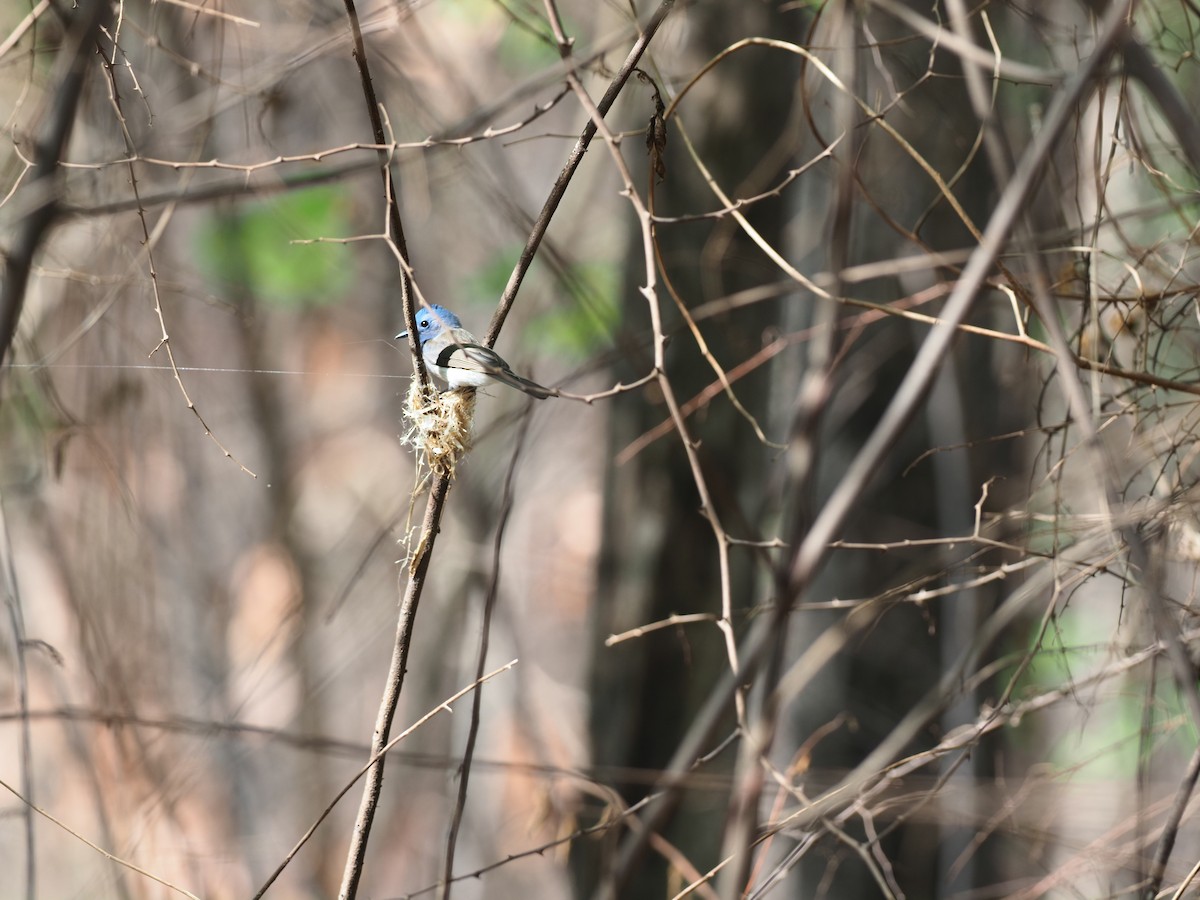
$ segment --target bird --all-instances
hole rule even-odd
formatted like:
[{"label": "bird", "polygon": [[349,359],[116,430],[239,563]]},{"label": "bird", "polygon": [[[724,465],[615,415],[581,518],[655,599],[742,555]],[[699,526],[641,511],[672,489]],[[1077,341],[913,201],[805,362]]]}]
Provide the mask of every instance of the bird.
[{"label": "bird", "polygon": [[[498,382],[517,389],[538,400],[553,396],[558,392],[515,374],[508,363],[493,350],[479,343],[471,333],[462,327],[461,319],[446,308],[435,304],[416,311],[417,336],[421,353],[429,372],[448,385],[449,389],[482,387],[492,382]],[[396,339],[406,338],[409,334],[407,329],[396,335]]]}]

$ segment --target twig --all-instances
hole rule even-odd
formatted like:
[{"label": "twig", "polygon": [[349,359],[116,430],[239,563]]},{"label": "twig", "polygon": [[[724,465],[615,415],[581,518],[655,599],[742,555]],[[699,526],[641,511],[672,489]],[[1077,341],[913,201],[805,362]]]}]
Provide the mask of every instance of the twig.
[{"label": "twig", "polygon": [[[568,80],[579,102],[588,113],[604,141],[623,184],[625,196],[633,208],[641,232],[645,283],[640,292],[647,302],[653,337],[654,372],[657,384],[677,429],[701,503],[701,511],[716,540],[720,590],[721,615],[716,624],[723,639],[731,673],[738,678],[741,668],[732,621],[732,594],[728,538],[700,462],[696,443],[690,435],[666,370],[664,353],[666,343],[657,288],[656,246],[653,227],[654,172],[649,173],[648,201],[642,201],[616,139],[604,119],[601,109],[592,99],[573,72],[568,72]],[[554,0],[545,0],[548,15],[562,54],[570,53],[570,42],[565,35]],[[605,897],[618,892],[628,872],[627,866],[606,875],[599,889]],[[739,724],[745,719],[744,685],[739,684],[733,697]],[[640,836],[637,846],[641,851],[648,836]]]},{"label": "twig", "polygon": [[[57,708],[4,711],[0,711],[0,723],[26,719],[32,721],[90,722],[108,728],[141,728],[206,737],[217,735],[250,736],[267,739],[283,746],[323,753],[359,756],[370,748],[360,742],[350,742],[317,735],[298,734],[280,729],[236,721],[217,721],[176,716],[169,719],[143,716],[126,710],[108,709],[94,709],[72,706],[62,706]],[[47,651],[61,664],[56,651],[48,647]],[[46,648],[40,641],[35,646]]]},{"label": "twig", "polygon": [[84,837],[47,811],[33,804],[21,794],[1,779],[0,786],[11,793],[21,802],[68,834],[102,855],[109,860],[121,866],[146,877],[192,900],[201,900],[196,895],[134,864],[111,853]]},{"label": "twig", "polygon": [[[1020,616],[1028,605],[1040,598],[1053,579],[1047,569],[1034,575],[1005,601],[982,625],[974,640],[946,670],[939,680],[876,747],[847,775],[819,796],[804,803],[798,811],[772,826],[772,830],[807,827],[839,807],[844,807],[834,820],[842,823],[873,796],[877,796],[904,774],[945,754],[967,747],[980,729],[992,730],[1000,725],[995,716],[1007,715],[1008,710],[991,710],[973,726],[953,731],[934,752],[917,754],[889,768],[891,762],[941,710],[967,673],[972,662]],[[810,683],[820,666],[802,657],[782,681],[779,690],[784,697],[793,697]],[[1095,575],[1094,569],[1072,575],[1071,583],[1082,584]],[[1089,540],[1086,545],[1093,549],[1106,544],[1106,536],[1100,535]],[[1041,699],[1044,705],[1065,695],[1051,691]]]},{"label": "twig", "polygon": [[[861,316],[840,321],[838,328],[858,327],[885,317],[894,317],[929,325],[937,325],[943,319],[906,308],[907,304],[925,304],[951,291],[954,285],[938,283],[908,298],[901,298],[891,304],[879,304],[846,296],[828,297],[842,305],[869,310]],[[1200,383],[1182,381],[1148,372],[1131,370],[1076,353],[1069,353],[1073,365],[1080,369],[1140,384],[1200,397]],[[779,337],[727,371],[729,382],[735,382],[759,368],[793,345],[809,340],[817,331],[814,327]],[[955,327],[961,333],[1019,345],[1052,357],[1056,351],[1049,345],[1023,333],[1013,334],[960,321]],[[618,464],[625,464],[652,443],[670,433],[675,425],[669,416],[628,443],[615,457]],[[724,390],[720,379],[713,381],[680,406],[685,419],[704,407]]]},{"label": "twig", "polygon": [[692,336],[693,341],[716,377],[716,382],[733,407],[750,426],[759,441],[766,446],[776,449],[785,449],[783,445],[770,441],[766,436],[756,417],[744,406],[733,389],[732,380],[710,349],[704,336],[676,288],[662,257],[660,246],[656,242],[654,246],[655,255],[661,275],[663,285]]},{"label": "twig", "polygon": [[[1103,21],[1093,53],[1065,85],[1048,109],[1041,128],[1023,155],[1016,174],[1004,190],[979,247],[975,249],[936,326],[926,340],[882,418],[816,518],[789,566],[789,583],[797,596],[811,581],[859,496],[878,469],[878,464],[922,400],[957,328],[984,282],[993,259],[999,253],[1062,129],[1093,79],[1109,57],[1121,28],[1126,7],[1111,11]],[[778,625],[773,616],[760,617],[738,649],[743,671],[737,680],[727,671],[709,695],[659,780],[660,792],[654,803],[648,804],[643,818],[649,831],[667,819],[678,797],[688,765],[713,732],[741,680],[753,677]],[[893,731],[896,740],[888,739],[852,775],[857,782],[848,780],[804,814],[820,816],[842,795],[846,784],[859,783],[909,737]],[[617,878],[639,857],[641,839],[636,835],[621,849]]]},{"label": "twig", "polygon": [[955,33],[931,22],[913,9],[894,0],[872,0],[872,6],[878,8],[906,24],[933,44],[958,55],[962,62],[974,68],[991,71],[999,78],[1005,78],[1016,83],[1050,85],[1058,84],[1067,74],[1064,70],[1046,69],[1011,59],[998,60],[995,56]]},{"label": "twig", "polygon": [[[165,351],[171,372],[188,409],[194,414],[204,432],[225,456],[252,478],[257,478],[256,474],[239,460],[214,433],[191,398],[176,362],[165,319],[154,256],[154,249],[173,211],[173,207],[168,208],[159,219],[152,233],[147,222],[146,211],[141,203],[136,169],[133,161],[137,156],[133,138],[127,126],[112,62],[104,57],[103,66],[109,89],[109,98],[115,112],[128,155],[129,182],[142,234],[142,241],[154,304],[154,309],[160,329],[160,339],[148,356],[154,356],[160,349]],[[117,55],[119,48],[114,37],[113,59]]]},{"label": "twig", "polygon": [[[1049,279],[1042,256],[1034,251],[1032,222],[1023,222],[1025,258],[1032,273],[1033,301],[1050,339],[1068,406],[1083,437],[1098,459],[1108,505],[1115,509],[1121,501],[1115,477],[1116,466],[1100,443],[1087,398],[1070,370],[1074,356],[1063,334],[1057,307],[1048,289]],[[1164,642],[1177,684],[1194,723],[1200,727],[1200,696],[1193,666],[1180,639],[1177,625],[1172,621],[1158,583],[1160,578],[1142,532],[1132,524],[1114,522],[1112,528],[1125,542],[1127,555],[1145,596],[1156,633]],[[1193,165],[1200,172],[1200,128],[1161,72],[1157,72],[1147,54],[1125,24],[1130,4],[1114,3],[1106,10],[1094,0],[1092,8],[1105,14],[1106,23],[1115,20],[1113,42],[1150,91]],[[1189,762],[1151,868],[1148,894],[1152,897],[1160,886],[1181,817],[1200,774],[1200,749]],[[1002,177],[1010,167],[1011,152],[1003,133],[988,116],[985,139],[993,169]],[[967,81],[972,103],[981,119],[988,103],[978,70],[967,69]],[[950,7],[960,21],[965,19],[965,6],[957,0]]]},{"label": "twig", "polygon": [[[1159,110],[1170,126],[1193,169],[1193,174],[1200,173],[1200,123],[1176,87],[1165,74],[1149,52],[1128,29],[1121,35],[1120,48],[1126,72],[1140,83],[1155,101]],[[1089,0],[1089,4],[1096,10],[1103,11],[1103,5],[1097,0]]]},{"label": "twig", "polygon": [[[483,875],[501,868],[517,860],[545,856],[548,851],[568,845],[581,838],[601,834],[634,815],[652,799],[652,795],[637,802],[596,824],[578,829],[567,835],[556,838],[526,849],[508,854],[503,858],[470,871],[452,877],[454,882],[477,880],[481,879]],[[400,900],[406,900],[432,893],[440,889],[441,885],[440,881],[404,894]]]},{"label": "twig", "polygon": [[257,21],[248,19],[219,10],[205,6],[192,3],[187,0],[150,0],[151,6],[160,3],[164,3],[182,8],[200,15],[212,16],[237,25],[241,25],[253,28],[261,28],[261,23]]},{"label": "twig", "polygon": [[[196,161],[161,159],[142,156],[130,157],[93,164],[87,163],[62,164],[64,168],[97,169],[133,161],[174,170],[207,169],[238,172],[248,176],[286,164],[302,162],[321,162],[331,156],[365,150],[392,155],[397,151],[407,149],[427,149],[439,146],[460,146],[509,134],[525,127],[559,102],[564,94],[560,93],[545,103],[535,105],[534,113],[517,123],[458,138],[430,136],[420,141],[372,143],[357,142],[305,154],[279,155],[271,159],[247,164],[228,163],[215,158]],[[211,184],[190,190],[180,189],[141,195],[141,205],[147,209],[170,203],[203,203],[232,196],[243,196],[250,192],[259,195],[305,188],[342,179],[380,166],[377,160],[356,160],[336,166],[313,168],[303,172],[275,176],[270,180],[250,187],[244,178]],[[93,205],[60,204],[59,214],[64,217],[96,217],[138,209],[136,201],[119,200]]]},{"label": "twig", "polygon": [[[141,195],[141,208],[147,210],[167,204],[200,204],[231,197],[240,197],[248,195],[263,196],[295,190],[303,190],[321,184],[338,181],[377,167],[377,162],[370,160],[358,160],[335,166],[316,168],[301,172],[284,174],[268,182],[252,186],[248,185],[244,177],[217,182],[197,188],[182,188]],[[99,217],[137,210],[139,206],[137,201],[126,199],[90,205],[61,204],[59,211],[61,216],[86,218]]]},{"label": "twig", "polygon": [[740,198],[715,210],[708,212],[669,216],[653,215],[652,220],[656,225],[685,223],[709,219],[725,219],[735,210],[743,210],[761,201],[775,197],[781,197],[785,188],[819,162],[832,157],[833,151],[841,141],[840,136],[801,166],[788,170],[784,178],[775,186],[752,196]]},{"label": "twig", "polygon": [[20,41],[24,35],[34,24],[38,18],[46,12],[50,5],[49,0],[39,0],[38,4],[31,10],[13,30],[4,41],[0,42],[0,60]]},{"label": "twig", "polygon": [[696,614],[673,614],[664,619],[644,625],[633,628],[621,633],[608,636],[604,643],[605,647],[611,647],[628,640],[642,637],[648,634],[659,630],[684,624],[704,622],[716,622],[718,617],[714,614],[708,613],[700,613]]},{"label": "twig", "polygon": [[558,396],[563,398],[577,400],[591,405],[597,400],[607,398],[636,390],[648,383],[655,380],[657,373],[651,372],[627,384],[619,382],[611,388],[589,394],[576,394],[560,390]]},{"label": "twig", "polygon": [[[455,138],[430,136],[418,141],[377,143],[354,142],[309,153],[282,155],[252,163],[231,163],[214,157],[206,160],[190,160],[168,159],[140,156],[135,159],[145,165],[165,168],[177,171],[192,169],[209,169],[231,171],[249,175],[280,166],[300,162],[321,162],[330,157],[358,151],[386,152],[391,157],[399,150],[418,150],[439,147],[462,147],[473,143],[490,140],[520,131],[549,111],[563,99],[569,91],[565,88],[549,100],[534,105],[533,112],[527,117],[509,125],[486,128],[481,132]],[[95,170],[126,163],[130,159],[118,159],[95,163],[65,163],[64,168]]]},{"label": "twig", "polygon": [[1021,215],[1026,201],[1064,126],[1095,77],[1113,51],[1129,4],[1119,2],[1104,20],[1093,51],[1055,97],[1043,121],[1002,194],[980,242],[945,305],[940,318],[926,339],[877,426],[840,480],[800,546],[791,566],[791,584],[798,591],[808,584],[828,552],[828,547],[878,468],[880,462],[905,427],[929,389],[956,332],[981,289],[992,264]]},{"label": "twig", "polygon": [[[403,603],[387,684],[380,706],[373,745],[386,739],[402,685],[413,624],[449,484],[448,478],[439,477],[434,483],[428,503],[417,558],[412,561],[411,575]],[[543,208],[484,339],[487,347],[494,344],[525,272],[530,265],[547,227],[595,130],[594,124],[589,122]],[[348,854],[339,900],[350,900],[356,895],[368,838],[382,780],[383,761],[381,758],[368,775]],[[428,383],[428,376],[416,342],[415,305],[412,301],[407,252],[386,154],[381,149],[382,172],[389,204],[389,231],[396,239],[394,248],[401,261],[402,301],[414,366],[422,383]],[[387,144],[382,118],[369,73],[353,0],[344,0],[354,37],[354,50],[377,144]],[[605,94],[605,109],[612,104],[654,33],[673,5],[674,0],[665,0],[631,50],[629,58]]]}]

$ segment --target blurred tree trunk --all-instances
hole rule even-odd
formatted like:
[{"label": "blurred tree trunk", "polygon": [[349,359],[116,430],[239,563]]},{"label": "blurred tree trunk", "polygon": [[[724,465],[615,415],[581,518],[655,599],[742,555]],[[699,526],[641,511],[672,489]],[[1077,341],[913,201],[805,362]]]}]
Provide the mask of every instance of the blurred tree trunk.
[{"label": "blurred tree trunk", "polygon": [[[680,613],[721,614],[717,549],[678,435],[674,431],[646,447],[628,463],[608,468],[605,529],[594,618],[595,645],[602,648],[605,636]],[[711,623],[665,629],[597,652],[593,671],[591,723],[594,763],[628,771],[616,777],[627,803],[639,800],[672,754],[701,703],[729,663],[720,633]],[[721,65],[717,79],[699,86],[706,98],[703,116],[681,112],[683,123],[723,190],[741,197],[777,184],[793,160],[798,59],[754,48],[734,55]],[[658,239],[667,276],[689,309],[743,288],[779,280],[780,274],[734,222],[712,219],[660,227]],[[691,419],[705,476],[725,526],[737,536],[758,537],[766,501],[758,477],[778,451],[764,445],[726,398],[719,398]],[[702,4],[687,10],[699,64],[729,45],[732,35],[772,35],[798,41],[804,18],[767,4]],[[728,787],[709,787],[688,791],[665,837],[701,870],[714,860],[720,848]],[[701,326],[713,355],[727,370],[761,349],[764,332],[778,321],[780,300],[750,306]],[[648,310],[638,287],[645,284],[640,243],[630,248],[623,317],[625,346],[615,376],[625,382],[652,369]],[[714,209],[720,203],[704,183],[671,124],[665,181],[655,187],[656,213],[674,215]],[[665,283],[658,284],[665,330],[675,335],[665,354],[668,375],[681,404],[716,378],[678,314]],[[669,415],[653,384],[640,395],[621,398],[613,406],[610,442],[613,457]],[[773,197],[748,212],[755,227],[775,246],[781,246],[790,211],[785,203]],[[750,555],[734,553],[731,576],[734,608],[744,611],[753,601],[756,578]],[[655,855],[626,889],[625,897],[664,897],[666,872],[662,858]],[[761,419],[768,394],[768,370],[758,370],[736,384],[737,397]],[[593,887],[596,858],[582,859],[576,843],[576,873],[583,896]],[[727,775],[732,755],[714,761],[707,772]],[[643,87],[639,98],[648,114],[653,109]],[[721,732],[734,728],[732,716]]]}]

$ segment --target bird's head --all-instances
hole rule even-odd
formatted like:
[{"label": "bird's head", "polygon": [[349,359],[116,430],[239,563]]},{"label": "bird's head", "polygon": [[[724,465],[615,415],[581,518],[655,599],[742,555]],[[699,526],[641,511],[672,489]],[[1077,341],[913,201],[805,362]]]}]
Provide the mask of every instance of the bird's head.
[{"label": "bird's head", "polygon": [[[440,305],[420,308],[416,313],[417,335],[421,345],[442,333],[446,328],[461,328],[461,321],[456,315]],[[397,340],[408,336],[408,332],[404,331],[396,336]]]}]

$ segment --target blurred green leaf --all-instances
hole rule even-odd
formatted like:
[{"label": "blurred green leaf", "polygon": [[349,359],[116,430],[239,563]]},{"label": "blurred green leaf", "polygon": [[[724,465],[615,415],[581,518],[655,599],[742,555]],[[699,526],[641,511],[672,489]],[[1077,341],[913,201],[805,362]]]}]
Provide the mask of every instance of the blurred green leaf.
[{"label": "blurred green leaf", "polygon": [[472,303],[488,298],[498,299],[502,294],[506,286],[519,251],[514,251],[511,255],[507,253],[498,253],[484,266],[470,274],[466,280],[465,292]]},{"label": "blurred green leaf", "polygon": [[[618,269],[609,263],[582,263],[574,266],[550,288],[560,294],[564,289],[568,293],[554,307],[535,316],[524,329],[520,339],[521,351],[533,354],[553,353],[579,361],[610,344],[620,320],[620,309],[617,299]],[[462,292],[469,300],[460,305],[464,311],[483,298],[497,298],[503,293],[519,250],[497,254],[491,261],[468,278]],[[525,283],[529,285],[538,282],[539,274],[531,272]]]},{"label": "blurred green leaf", "polygon": [[[1165,744],[1174,744],[1180,753],[1190,753],[1197,737],[1172,677],[1162,677],[1155,693],[1157,739],[1147,744],[1142,739],[1145,694],[1117,689],[1120,683],[1087,688],[1078,698],[1088,707],[1089,727],[1085,729],[1068,728],[1055,737],[1047,758],[1064,771],[1077,767],[1089,777],[1123,777],[1135,772],[1140,751],[1152,752]],[[1082,679],[1112,661],[1111,628],[1089,611],[1072,607],[1060,613],[1044,634],[1039,649],[1027,648],[1032,660],[1019,679],[1014,697],[1019,700],[1059,689],[1065,684]],[[1182,723],[1183,727],[1167,724],[1173,720]],[[1055,725],[1049,724],[1048,732],[1054,735]],[[1011,669],[1002,682],[1013,674]],[[1023,734],[1019,728],[1013,736]]]},{"label": "blurred green leaf", "polygon": [[617,299],[617,271],[614,266],[602,263],[585,263],[572,267],[566,280],[571,302],[563,302],[535,318],[529,325],[527,331],[527,343],[532,343],[535,335],[537,345],[576,359],[583,359],[609,344],[620,320],[620,309]]},{"label": "blurred green leaf", "polygon": [[[504,31],[498,47],[498,57],[505,67],[513,71],[520,72],[538,71],[559,61],[560,57],[556,46],[548,31],[544,34],[536,33],[529,28],[510,21]],[[540,20],[537,25],[545,26]]]},{"label": "blurred green leaf", "polygon": [[[446,15],[476,27],[479,31],[494,35],[499,30],[500,36],[495,55],[509,71],[531,73],[559,61],[559,56],[550,28],[543,15],[517,5],[504,7],[491,0],[445,0],[438,6]],[[576,33],[564,16],[564,25],[568,35]]]},{"label": "blurred green leaf", "polygon": [[352,262],[348,246],[340,244],[296,244],[291,241],[347,234],[350,228],[345,202],[336,188],[315,187],[263,202],[242,206],[232,213],[216,213],[199,232],[197,254],[206,272],[218,281],[247,288],[268,301],[287,306],[320,306],[334,303],[348,284]]}]

